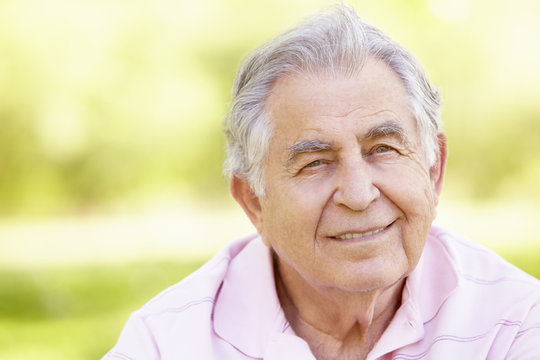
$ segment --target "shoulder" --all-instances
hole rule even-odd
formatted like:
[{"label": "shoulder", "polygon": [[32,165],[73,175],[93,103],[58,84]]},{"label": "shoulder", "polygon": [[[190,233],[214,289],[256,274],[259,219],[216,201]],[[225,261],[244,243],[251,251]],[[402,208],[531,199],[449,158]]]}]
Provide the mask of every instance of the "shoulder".
[{"label": "shoulder", "polygon": [[431,231],[429,237],[431,242],[443,249],[452,260],[452,262],[462,281],[468,281],[475,282],[479,284],[516,283],[521,284],[521,287],[540,290],[540,281],[534,277],[526,273],[504,259],[499,255],[493,251],[466,238],[439,227],[434,226]]},{"label": "shoulder", "polygon": [[426,258],[424,278],[431,278],[431,284],[427,288],[431,295],[437,292],[444,282],[444,276],[455,279],[454,286],[446,295],[443,302],[433,315],[426,318],[424,324],[426,332],[425,342],[430,352],[445,348],[455,350],[459,347],[462,351],[480,354],[482,358],[492,359],[512,359],[540,357],[540,349],[536,345],[540,336],[540,281],[509,263],[494,252],[467,239],[435,226],[430,233],[426,250]]},{"label": "shoulder", "polygon": [[226,275],[231,262],[255,236],[249,236],[233,242],[222,249],[215,256],[194,272],[176,284],[164,290],[149,301],[144,306],[133,314],[146,318],[160,315],[166,313],[181,313],[189,310],[194,307],[200,306],[205,304],[212,304]]},{"label": "shoulder", "polygon": [[233,242],[224,248],[213,258],[196,271],[178,283],[166,289],[153,298],[138,310],[132,313],[124,327],[116,345],[103,359],[157,359],[164,354],[168,354],[195,351],[200,351],[203,344],[208,344],[208,338],[212,332],[212,320],[214,304],[232,261],[256,236],[252,235]]},{"label": "shoulder", "polygon": [[490,250],[462,237],[440,228],[434,226],[430,232],[421,261],[417,269],[411,275],[406,287],[410,292],[416,311],[421,315],[422,335],[420,340],[401,349],[393,355],[393,359],[417,359],[422,358],[453,359],[458,352],[462,358],[507,359],[540,358],[540,349],[537,345],[540,337],[540,281],[518,269]]}]

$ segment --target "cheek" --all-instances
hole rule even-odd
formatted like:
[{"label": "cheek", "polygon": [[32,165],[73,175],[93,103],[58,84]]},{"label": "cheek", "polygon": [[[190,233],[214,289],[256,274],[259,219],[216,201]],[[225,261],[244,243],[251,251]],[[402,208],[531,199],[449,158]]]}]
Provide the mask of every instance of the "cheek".
[{"label": "cheek", "polygon": [[384,183],[381,190],[387,197],[402,213],[401,228],[403,247],[411,265],[416,264],[421,254],[430,229],[435,216],[435,205],[432,187],[428,174],[423,168],[409,167],[411,166],[399,170],[400,176],[386,174]]},{"label": "cheek", "polygon": [[261,203],[263,223],[260,231],[265,240],[271,243],[273,247],[278,247],[282,244],[287,244],[287,246],[313,246],[313,242],[320,219],[322,211],[325,203],[323,193],[315,188],[303,184],[289,187],[280,187],[270,186],[265,199]]},{"label": "cheek", "polygon": [[407,214],[422,216],[428,215],[426,209],[430,214],[435,203],[432,183],[430,179],[428,170],[418,161],[411,160],[406,163],[395,166],[379,169],[377,182],[381,184],[381,189],[387,196],[391,200]]}]

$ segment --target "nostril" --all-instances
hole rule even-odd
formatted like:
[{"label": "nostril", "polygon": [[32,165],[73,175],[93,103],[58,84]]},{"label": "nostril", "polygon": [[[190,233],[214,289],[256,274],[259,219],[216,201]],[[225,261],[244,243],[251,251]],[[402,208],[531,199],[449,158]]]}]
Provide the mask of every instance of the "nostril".
[{"label": "nostril", "polygon": [[353,179],[349,180],[351,181],[343,182],[337,189],[334,195],[334,201],[339,205],[345,206],[355,211],[361,211],[366,209],[369,205],[380,197],[380,191],[371,181],[371,180],[365,177]]}]

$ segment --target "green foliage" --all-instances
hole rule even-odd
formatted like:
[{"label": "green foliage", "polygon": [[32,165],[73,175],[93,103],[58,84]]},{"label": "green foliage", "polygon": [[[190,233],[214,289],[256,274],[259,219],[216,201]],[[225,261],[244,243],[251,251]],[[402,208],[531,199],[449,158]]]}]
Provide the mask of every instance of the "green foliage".
[{"label": "green foliage", "polygon": [[[472,199],[486,199],[505,194],[517,195],[521,192],[529,200],[540,200],[540,188],[536,186],[520,188],[519,184],[525,184],[527,180],[527,172],[540,164],[537,157],[533,155],[540,151],[538,139],[540,132],[540,108],[534,108],[527,104],[515,107],[495,105],[490,116],[490,122],[469,125],[468,130],[458,131],[451,129],[449,135],[451,154],[449,161],[450,175],[454,180],[463,181],[468,188],[467,196]],[[509,183],[513,184],[513,189],[505,188]],[[535,180],[540,182],[540,177]]]},{"label": "green foliage", "polygon": [[138,263],[121,266],[98,266],[75,268],[50,268],[35,270],[21,270],[5,269],[0,271],[0,359],[97,359],[104,355],[113,345],[130,313],[135,310],[163,289],[177,282],[200,266],[201,262],[195,261],[180,261],[176,262],[156,262]]},{"label": "green foliage", "polygon": [[[221,135],[221,122],[227,108],[233,76],[240,60],[248,51],[315,10],[330,5],[331,1],[261,1],[251,4],[235,0],[186,2],[168,1],[138,3],[122,1],[57,0],[45,2],[8,0],[0,3],[0,173],[0,215],[51,214],[101,208],[133,195],[158,192],[163,188],[188,188],[196,195],[226,195],[226,185],[221,175],[224,141]],[[488,199],[520,188],[519,184],[535,184],[540,178],[540,160],[518,154],[539,152],[538,128],[539,50],[530,46],[539,30],[533,1],[521,0],[511,8],[482,1],[473,9],[458,7],[468,3],[440,1],[359,1],[351,1],[362,17],[377,24],[416,54],[425,63],[433,81],[441,89],[445,104],[444,118],[451,145],[447,187],[465,191],[461,195],[474,199]],[[440,12],[440,7],[461,12],[454,22]],[[540,200],[538,187],[526,186],[528,195]],[[480,11],[482,4],[490,7],[490,13]]]}]

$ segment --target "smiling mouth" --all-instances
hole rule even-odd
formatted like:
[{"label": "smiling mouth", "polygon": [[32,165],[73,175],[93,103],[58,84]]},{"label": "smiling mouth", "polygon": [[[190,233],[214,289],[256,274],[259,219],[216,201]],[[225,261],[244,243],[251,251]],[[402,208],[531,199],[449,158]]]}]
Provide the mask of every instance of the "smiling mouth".
[{"label": "smiling mouth", "polygon": [[360,239],[366,237],[379,233],[389,228],[394,222],[392,222],[392,223],[384,227],[369,231],[360,233],[347,233],[337,236],[331,238],[341,240],[356,239]]}]

